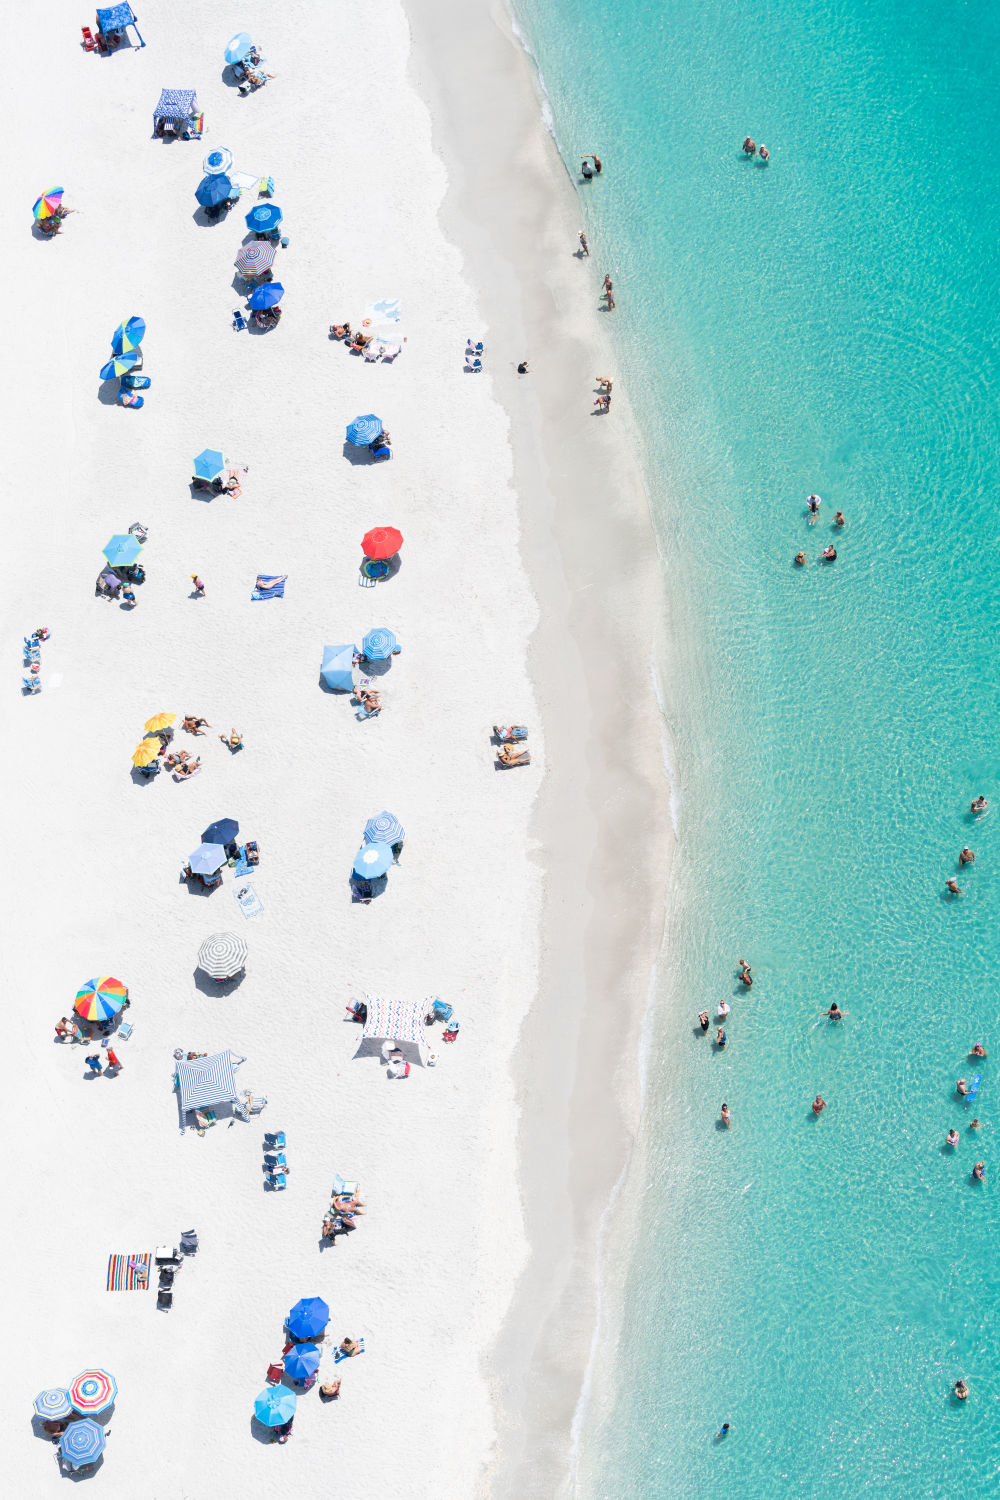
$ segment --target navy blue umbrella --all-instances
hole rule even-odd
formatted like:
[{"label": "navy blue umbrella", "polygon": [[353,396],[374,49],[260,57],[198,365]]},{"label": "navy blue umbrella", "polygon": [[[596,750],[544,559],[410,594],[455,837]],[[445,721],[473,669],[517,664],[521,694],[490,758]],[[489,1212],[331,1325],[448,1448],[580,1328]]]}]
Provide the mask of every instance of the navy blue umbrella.
[{"label": "navy blue umbrella", "polygon": [[260,285],[252,293],[248,299],[248,305],[251,309],[258,310],[270,308],[276,305],[281,299],[284,293],[283,285],[277,281]]},{"label": "navy blue umbrella", "polygon": [[225,174],[213,174],[203,178],[196,190],[195,195],[199,204],[206,207],[218,206],[229,198],[232,188],[231,180]]},{"label": "navy blue umbrella", "polygon": [[230,818],[222,818],[214,822],[203,831],[202,837],[203,843],[227,845],[234,841],[239,831],[239,825],[237,820]]}]

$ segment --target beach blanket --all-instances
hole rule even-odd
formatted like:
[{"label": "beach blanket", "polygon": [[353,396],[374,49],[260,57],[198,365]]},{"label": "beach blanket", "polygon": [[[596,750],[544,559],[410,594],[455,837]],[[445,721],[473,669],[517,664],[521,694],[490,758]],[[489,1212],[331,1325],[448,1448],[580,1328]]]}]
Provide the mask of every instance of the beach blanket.
[{"label": "beach blanket", "polygon": [[107,1291],[133,1290],[147,1290],[149,1285],[149,1275],[151,1259],[150,1253],[124,1253],[110,1255],[108,1264]]},{"label": "beach blanket", "polygon": [[279,598],[284,596],[284,588],[287,575],[262,575],[258,574],[251,597],[255,600]]},{"label": "beach blanket", "polygon": [[248,882],[243,882],[235,888],[234,894],[240,906],[244,918],[248,919],[258,914],[263,910],[263,906],[252,885]]},{"label": "beach blanket", "polygon": [[227,174],[231,182],[240,186],[243,192],[256,192],[261,179],[259,174],[254,174],[243,171],[236,171],[230,170]]}]

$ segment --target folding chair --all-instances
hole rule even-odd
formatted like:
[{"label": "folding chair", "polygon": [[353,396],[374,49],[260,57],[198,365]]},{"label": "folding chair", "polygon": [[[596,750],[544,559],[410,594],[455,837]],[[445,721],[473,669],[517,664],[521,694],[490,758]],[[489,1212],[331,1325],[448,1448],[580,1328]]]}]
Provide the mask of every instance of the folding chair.
[{"label": "folding chair", "polygon": [[173,1294],[171,1290],[162,1289],[158,1291],[157,1300],[157,1308],[160,1310],[170,1310],[172,1304]]},{"label": "folding chair", "polygon": [[81,28],[83,40],[83,45],[88,52],[92,52],[96,50],[96,43],[90,28],[85,26]]}]

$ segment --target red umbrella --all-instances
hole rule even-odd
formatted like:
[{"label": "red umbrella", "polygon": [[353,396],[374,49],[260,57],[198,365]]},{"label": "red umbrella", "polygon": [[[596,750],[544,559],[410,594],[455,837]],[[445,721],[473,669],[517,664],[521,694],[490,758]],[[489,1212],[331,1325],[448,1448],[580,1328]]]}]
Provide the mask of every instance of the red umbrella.
[{"label": "red umbrella", "polygon": [[397,529],[390,527],[375,527],[364,536],[362,543],[363,552],[368,559],[385,560],[397,555],[402,545],[403,537]]}]

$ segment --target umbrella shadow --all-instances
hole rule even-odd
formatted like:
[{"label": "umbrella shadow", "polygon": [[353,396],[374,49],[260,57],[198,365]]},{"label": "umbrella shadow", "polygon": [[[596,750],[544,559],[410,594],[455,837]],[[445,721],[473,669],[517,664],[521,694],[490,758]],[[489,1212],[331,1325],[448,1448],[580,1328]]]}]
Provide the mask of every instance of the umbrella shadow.
[{"label": "umbrella shadow", "polygon": [[62,1478],[75,1482],[86,1481],[96,1476],[104,1465],[104,1456],[103,1452],[91,1463],[78,1470],[71,1467],[68,1462],[63,1460],[58,1452],[54,1455],[56,1462],[57,1468]]},{"label": "umbrella shadow", "polygon": [[259,1421],[255,1416],[251,1416],[250,1423],[251,1434],[256,1441],[263,1445],[269,1445],[276,1440],[274,1437],[274,1430]]},{"label": "umbrella shadow", "polygon": [[37,221],[33,221],[31,231],[32,234],[35,239],[44,242],[53,242],[58,238],[58,234],[44,231],[40,227]]},{"label": "umbrella shadow", "polygon": [[162,771],[154,775],[148,776],[144,774],[141,768],[132,766],[130,774],[133,785],[147,785],[156,780]]},{"label": "umbrella shadow", "polygon": [[363,657],[361,667],[365,675],[373,677],[383,677],[390,671],[392,663],[392,657],[381,660],[374,660]]},{"label": "umbrella shadow", "polygon": [[201,993],[215,997],[225,997],[235,992],[242,983],[245,977],[245,970],[229,979],[219,981],[212,978],[199,968],[195,968],[193,975],[195,986]]},{"label": "umbrella shadow", "polygon": [[201,227],[206,227],[222,223],[226,217],[226,211],[224,206],[220,206],[213,211],[199,204],[192,216],[193,223]]},{"label": "umbrella shadow", "polygon": [[318,683],[321,690],[328,695],[337,697],[352,698],[354,695],[354,689],[346,689],[331,688],[324,680],[321,671],[318,678]]},{"label": "umbrella shadow", "polygon": [[343,456],[351,463],[356,466],[366,466],[375,464],[375,460],[368,447],[358,447],[345,441],[343,445]]},{"label": "umbrella shadow", "polygon": [[365,904],[383,894],[387,886],[388,880],[386,874],[365,881],[370,891],[370,895],[365,894],[359,888],[361,881],[352,873],[348,878],[352,904]]},{"label": "umbrella shadow", "polygon": [[98,398],[101,404],[108,406],[118,405],[119,379],[103,381],[99,387]]},{"label": "umbrella shadow", "polygon": [[371,1037],[363,1037],[353,1056],[353,1060],[369,1057],[377,1057],[381,1060],[382,1039]]},{"label": "umbrella shadow", "polygon": [[240,80],[235,68],[231,64],[226,64],[220,75],[220,80],[225,87],[238,88]]}]

